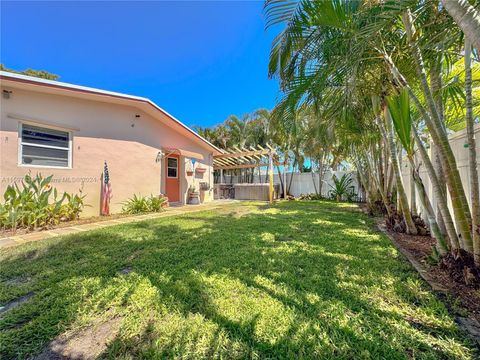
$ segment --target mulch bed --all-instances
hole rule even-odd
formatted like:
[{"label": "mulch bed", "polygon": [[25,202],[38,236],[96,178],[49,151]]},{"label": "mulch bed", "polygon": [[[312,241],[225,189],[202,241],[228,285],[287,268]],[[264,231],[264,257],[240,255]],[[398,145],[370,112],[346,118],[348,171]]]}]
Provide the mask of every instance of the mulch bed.
[{"label": "mulch bed", "polygon": [[441,264],[437,265],[430,265],[429,258],[435,243],[434,239],[428,236],[415,236],[399,233],[389,232],[388,234],[394,238],[398,246],[405,250],[416,260],[423,265],[424,269],[432,280],[446,290],[446,293],[459,302],[461,308],[467,311],[470,316],[480,322],[480,289],[466,285],[452,278],[447,268]]}]

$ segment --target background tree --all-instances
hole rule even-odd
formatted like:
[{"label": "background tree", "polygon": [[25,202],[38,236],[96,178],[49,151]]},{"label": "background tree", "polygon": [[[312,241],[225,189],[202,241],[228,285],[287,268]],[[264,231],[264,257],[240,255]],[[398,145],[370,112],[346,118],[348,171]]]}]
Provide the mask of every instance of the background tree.
[{"label": "background tree", "polygon": [[4,71],[9,72],[30,76],[47,79],[50,80],[58,80],[59,76],[55,74],[42,70],[38,70],[28,69],[21,71],[16,70],[5,67],[3,64],[0,64],[0,71]]}]

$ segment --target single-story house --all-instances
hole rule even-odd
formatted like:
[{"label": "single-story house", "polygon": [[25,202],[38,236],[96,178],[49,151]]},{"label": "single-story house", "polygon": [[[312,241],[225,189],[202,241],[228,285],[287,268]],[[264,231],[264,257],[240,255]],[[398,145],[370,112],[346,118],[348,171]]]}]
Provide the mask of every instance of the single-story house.
[{"label": "single-story house", "polygon": [[6,72],[0,72],[1,98],[0,141],[0,191],[2,195],[8,185],[21,180],[25,174],[40,173],[44,176],[53,175],[53,185],[60,190],[76,193],[81,189],[89,206],[84,209],[83,215],[98,215],[100,211],[102,180],[105,162],[107,163],[112,192],[110,207],[112,212],[121,212],[122,203],[137,193],[144,196],[165,194],[170,202],[186,204],[189,188],[203,189],[201,195],[203,201],[207,202],[213,199],[213,156],[220,153],[219,149],[147,98],[134,96]]}]

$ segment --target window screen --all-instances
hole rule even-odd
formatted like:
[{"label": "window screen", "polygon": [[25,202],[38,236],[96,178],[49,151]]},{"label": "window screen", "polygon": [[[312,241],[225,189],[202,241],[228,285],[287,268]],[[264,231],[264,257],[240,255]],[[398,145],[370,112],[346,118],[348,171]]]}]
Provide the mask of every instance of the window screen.
[{"label": "window screen", "polygon": [[69,167],[70,153],[70,134],[69,132],[40,127],[26,124],[21,124],[21,164],[26,165],[48,166],[59,167]]}]

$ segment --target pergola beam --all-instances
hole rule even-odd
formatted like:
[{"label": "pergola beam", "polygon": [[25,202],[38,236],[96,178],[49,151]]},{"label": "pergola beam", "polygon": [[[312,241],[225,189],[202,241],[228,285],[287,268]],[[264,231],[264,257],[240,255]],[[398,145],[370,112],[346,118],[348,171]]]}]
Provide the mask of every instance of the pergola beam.
[{"label": "pergola beam", "polygon": [[[218,166],[214,165],[214,170],[222,170],[220,169],[227,170],[240,169],[249,168],[264,167],[268,167],[269,165],[269,163],[257,163],[255,164],[243,164],[228,166]],[[276,162],[275,161],[274,166],[280,166],[284,164],[277,162]]]},{"label": "pergola beam", "polygon": [[218,159],[229,158],[241,158],[246,156],[261,155],[267,155],[272,151],[268,149],[261,149],[263,150],[241,151],[242,152],[227,153],[218,155],[214,155],[214,158]]},{"label": "pergola beam", "polygon": [[[278,158],[276,151],[270,144],[266,144],[267,148],[265,148],[260,145],[256,148],[250,146],[250,150],[244,148],[240,149],[239,147],[235,146],[233,150],[231,149],[222,151],[222,154],[214,155],[213,160],[214,170],[220,170],[221,174],[221,181],[223,184],[223,170],[229,170],[244,169],[260,167],[269,167],[269,196],[270,204],[273,204],[273,166],[281,166],[286,164],[275,161],[274,163],[274,157]],[[264,162],[266,157],[268,162]]]}]

